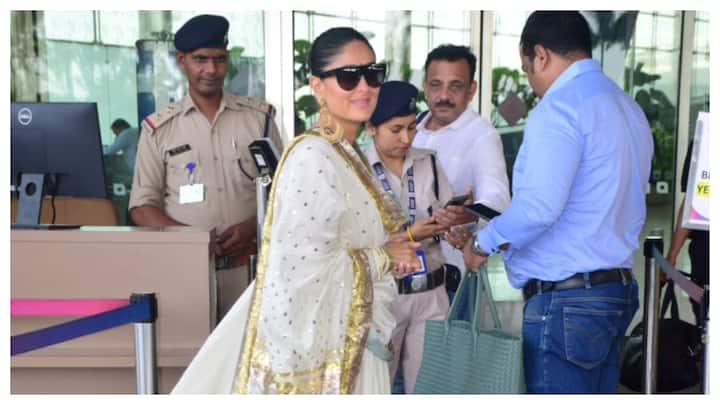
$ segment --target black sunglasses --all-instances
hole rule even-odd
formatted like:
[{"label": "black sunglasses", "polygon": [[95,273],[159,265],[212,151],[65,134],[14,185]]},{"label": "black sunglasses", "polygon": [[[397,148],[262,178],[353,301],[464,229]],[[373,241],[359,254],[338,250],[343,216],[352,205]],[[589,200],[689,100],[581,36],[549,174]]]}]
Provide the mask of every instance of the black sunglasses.
[{"label": "black sunglasses", "polygon": [[386,64],[380,63],[372,63],[367,65],[357,66],[345,66],[319,73],[316,76],[323,79],[332,76],[336,77],[338,85],[345,91],[352,91],[359,83],[361,75],[364,76],[366,83],[371,87],[376,88],[382,85],[385,79],[386,71]]}]

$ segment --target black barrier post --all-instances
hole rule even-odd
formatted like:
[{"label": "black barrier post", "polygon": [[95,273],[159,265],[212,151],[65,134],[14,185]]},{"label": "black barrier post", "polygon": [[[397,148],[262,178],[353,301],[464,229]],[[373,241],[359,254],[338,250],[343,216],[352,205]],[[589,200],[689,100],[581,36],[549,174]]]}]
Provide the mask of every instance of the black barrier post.
[{"label": "black barrier post", "polygon": [[658,329],[659,297],[660,281],[655,258],[653,256],[653,247],[657,248],[659,252],[663,252],[663,231],[660,229],[655,229],[649,233],[644,243],[645,268],[644,311],[643,321],[644,325],[643,344],[643,358],[644,362],[643,383],[644,394],[651,394],[656,392],[657,384],[657,357]]},{"label": "black barrier post", "polygon": [[701,351],[701,361],[703,369],[703,377],[701,381],[701,391],[705,394],[709,394],[709,390],[710,384],[708,371],[709,367],[708,345],[709,341],[708,331],[709,317],[709,285],[704,285],[704,290],[701,303],[700,304],[700,311],[699,313],[700,317]]},{"label": "black barrier post", "polygon": [[157,394],[157,362],[156,335],[155,322],[157,318],[157,302],[154,293],[133,293],[130,298],[130,304],[145,303],[150,306],[150,316],[146,319],[134,323],[135,338],[136,382],[136,389],[138,394]]}]

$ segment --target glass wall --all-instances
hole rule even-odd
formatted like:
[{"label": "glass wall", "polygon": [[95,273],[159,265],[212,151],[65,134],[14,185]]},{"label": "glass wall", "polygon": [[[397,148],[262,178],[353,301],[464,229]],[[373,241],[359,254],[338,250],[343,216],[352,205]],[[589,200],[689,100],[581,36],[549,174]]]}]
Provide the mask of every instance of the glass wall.
[{"label": "glass wall", "polygon": [[[426,54],[440,44],[450,43],[470,46],[470,11],[379,11],[375,12],[359,11],[294,11],[293,15],[294,26],[295,86],[295,111],[296,117],[295,134],[300,133],[315,122],[318,107],[308,86],[309,69],[307,65],[307,56],[312,40],[327,29],[339,26],[351,26],[365,35],[375,50],[377,60],[389,63],[389,72],[388,79],[409,81],[422,90],[423,70]],[[422,93],[420,98],[421,106],[424,99]]]},{"label": "glass wall", "polygon": [[689,134],[693,137],[698,113],[701,111],[709,111],[710,95],[709,87],[710,77],[710,65],[709,12],[697,11],[695,16],[691,81],[690,117],[689,128]]},{"label": "glass wall", "polygon": [[510,184],[512,185],[512,169],[518,149],[522,141],[522,136],[524,125],[528,112],[538,101],[527,80],[527,76],[522,72],[519,51],[520,36],[527,17],[530,11],[497,11],[492,13],[493,19],[491,45],[492,60],[491,121],[501,134]]},{"label": "glass wall", "polygon": [[[146,115],[159,108],[182,97],[186,91],[184,78],[174,61],[173,33],[192,16],[204,13],[222,14],[230,21],[229,44],[231,63],[226,80],[226,88],[236,94],[264,97],[264,13],[260,11],[229,12],[224,11],[11,11],[11,101],[26,102],[97,102],[102,144],[109,145],[115,140],[109,126],[116,118],[123,118],[134,127]],[[120,155],[105,156],[106,176],[109,194],[115,200],[122,223],[127,221],[127,203],[132,173]]]},{"label": "glass wall", "polygon": [[[694,21],[694,34],[693,39],[692,62],[690,69],[690,89],[689,114],[687,147],[692,146],[698,112],[710,112],[710,89],[709,85],[710,75],[709,17],[708,12],[696,11]],[[676,267],[689,272],[691,265],[687,251],[689,243],[685,243],[677,258]],[[681,168],[676,166],[677,181],[675,194],[681,194],[680,188]],[[676,153],[679,165],[683,163],[687,149],[678,149]],[[676,202],[676,209],[673,221],[677,220],[678,211]],[[688,319],[692,321],[693,317]]]}]

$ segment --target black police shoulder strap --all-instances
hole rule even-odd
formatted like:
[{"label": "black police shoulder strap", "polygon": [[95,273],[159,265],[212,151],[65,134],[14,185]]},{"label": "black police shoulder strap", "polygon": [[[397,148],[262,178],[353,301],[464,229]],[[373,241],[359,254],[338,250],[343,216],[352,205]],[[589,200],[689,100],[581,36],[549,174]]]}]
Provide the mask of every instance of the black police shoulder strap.
[{"label": "black police shoulder strap", "polygon": [[263,134],[263,137],[266,138],[268,137],[269,123],[270,123],[271,115],[274,115],[274,107],[270,104],[268,102],[268,107],[266,112],[265,110],[265,122]]},{"label": "black police shoulder strap", "polygon": [[270,114],[269,113],[265,113],[265,122],[263,136],[265,138],[269,137],[268,136],[268,132],[269,126]]},{"label": "black police shoulder strap", "polygon": [[[434,177],[433,188],[436,199],[439,200],[439,187],[438,183],[437,176],[436,162],[434,154],[431,154],[431,160],[433,173]],[[431,111],[427,110],[417,115],[416,120],[416,124],[419,124],[427,115]]]},{"label": "black police shoulder strap", "polygon": [[417,115],[416,120],[416,124],[419,124],[425,117],[429,112],[429,110],[426,110]]},{"label": "black police shoulder strap", "polygon": [[437,176],[437,172],[435,155],[431,153],[430,158],[431,156],[431,160],[433,175],[433,190],[436,198],[439,202],[439,188]]}]

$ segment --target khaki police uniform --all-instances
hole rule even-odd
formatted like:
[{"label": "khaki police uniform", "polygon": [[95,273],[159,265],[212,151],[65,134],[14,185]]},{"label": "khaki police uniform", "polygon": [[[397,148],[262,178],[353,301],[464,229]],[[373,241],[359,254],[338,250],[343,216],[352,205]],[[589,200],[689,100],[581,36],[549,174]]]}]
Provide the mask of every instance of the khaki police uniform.
[{"label": "khaki police uniform", "polygon": [[[424,341],[425,320],[444,320],[450,305],[444,283],[430,290],[408,294],[400,294],[392,305],[391,310],[396,319],[397,324],[392,335],[392,343],[395,350],[393,359],[390,365],[390,377],[394,378],[397,368],[401,363],[406,393],[413,392],[422,357]],[[410,147],[406,155],[402,170],[402,177],[399,177],[383,166],[385,175],[399,204],[407,210],[409,203],[408,169],[412,167],[416,206],[416,221],[431,217],[427,207],[435,209],[442,208],[441,204],[452,198],[452,188],[438,162],[436,162],[438,189],[438,198],[435,197],[434,186],[435,175],[432,169],[431,150]],[[431,237],[421,241],[426,260],[428,273],[438,269],[446,262],[438,241]],[[373,143],[369,143],[364,152],[372,168],[377,163],[382,164]]]},{"label": "khaki police uniform", "polygon": [[[271,115],[268,121],[268,136],[280,152],[282,147],[282,142],[273,119],[274,111],[270,104],[254,98],[237,96],[224,91],[220,107],[213,121],[209,122],[193,102],[192,98],[188,95],[178,102],[166,106],[143,120],[129,205],[130,209],[144,205],[153,205],[163,210],[169,217],[183,224],[215,227],[218,236],[230,226],[246,220],[256,215],[256,198],[254,178],[259,174],[248,149],[250,143],[263,136],[267,114]],[[247,268],[234,266],[231,270],[217,272],[220,316],[224,314],[247,286],[248,279]],[[194,164],[193,176],[194,184],[204,184],[204,199],[200,202],[179,204],[180,187],[190,183],[190,172],[187,168],[190,163]]]}]

